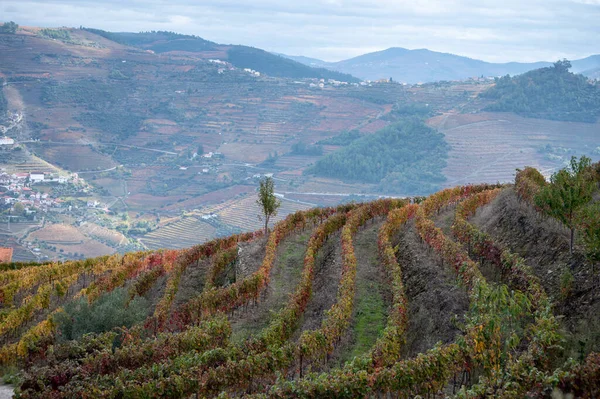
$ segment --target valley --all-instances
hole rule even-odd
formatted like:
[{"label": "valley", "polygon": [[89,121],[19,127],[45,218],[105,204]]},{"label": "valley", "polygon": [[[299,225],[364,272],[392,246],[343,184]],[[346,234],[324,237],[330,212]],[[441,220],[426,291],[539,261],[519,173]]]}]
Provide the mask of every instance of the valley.
[{"label": "valley", "polygon": [[[257,60],[279,61],[260,53],[244,67],[237,58],[228,59],[230,48],[188,37],[140,34],[143,45],[131,45],[133,38],[82,29],[60,29],[53,33],[23,26],[15,35],[0,34],[0,77],[7,110],[2,122],[4,134],[16,142],[0,149],[0,167],[6,174],[45,172],[66,175],[75,174],[86,190],[58,196],[70,204],[51,214],[37,213],[35,221],[25,218],[1,217],[3,242],[24,254],[19,260],[70,259],[144,248],[179,248],[221,236],[261,227],[254,199],[258,178],[272,175],[284,204],[278,218],[298,210],[387,196],[414,196],[414,189],[306,174],[307,169],[323,157],[341,150],[344,146],[318,143],[352,130],[363,136],[375,134],[401,117],[397,109],[416,106],[428,109],[427,125],[444,134],[449,154],[440,172],[445,180],[438,188],[470,183],[513,180],[516,168],[532,165],[549,174],[572,156],[584,154],[600,159],[597,137],[600,124],[562,122],[520,117],[510,113],[480,112],[490,101],[477,96],[495,84],[487,79],[407,85],[387,81],[375,82],[344,81],[331,78],[274,77],[257,70]],[[37,246],[36,238],[26,238],[33,230],[50,228],[54,224],[70,226],[82,235],[77,246],[69,240]],[[87,228],[91,224],[124,236],[119,240],[105,240]],[[293,147],[299,143],[321,149],[319,154],[295,153]],[[290,71],[294,65],[286,65],[280,71]]]}]

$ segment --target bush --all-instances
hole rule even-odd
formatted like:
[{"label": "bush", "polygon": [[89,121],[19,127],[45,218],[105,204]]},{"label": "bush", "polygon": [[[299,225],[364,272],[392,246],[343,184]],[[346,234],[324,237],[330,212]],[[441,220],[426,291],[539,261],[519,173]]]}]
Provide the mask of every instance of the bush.
[{"label": "bush", "polygon": [[148,300],[142,297],[136,297],[126,306],[129,297],[126,288],[119,288],[111,292],[103,295],[90,305],[86,297],[67,303],[64,307],[64,311],[56,316],[56,320],[63,339],[68,340],[80,339],[85,333],[100,333],[108,331],[116,327],[130,327],[145,320],[150,311],[150,304]]},{"label": "bush", "polygon": [[11,34],[15,34],[18,28],[18,24],[12,21],[8,22],[7,22],[0,26],[0,33]]},{"label": "bush", "polygon": [[54,39],[65,41],[70,41],[71,37],[69,31],[62,29],[53,29],[45,28],[40,30],[41,35],[49,38]]}]

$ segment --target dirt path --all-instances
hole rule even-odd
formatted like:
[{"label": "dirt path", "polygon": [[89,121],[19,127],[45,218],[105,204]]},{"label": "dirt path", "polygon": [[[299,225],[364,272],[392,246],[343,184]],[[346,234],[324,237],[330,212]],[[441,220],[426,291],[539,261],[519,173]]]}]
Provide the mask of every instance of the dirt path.
[{"label": "dirt path", "polygon": [[442,267],[439,257],[432,252],[426,244],[421,242],[414,225],[414,221],[410,221],[395,238],[398,245],[398,261],[403,271],[403,280],[409,305],[408,310],[408,323],[406,337],[406,344],[403,350],[403,357],[410,357],[428,350],[440,341],[444,343],[453,342],[460,333],[453,319],[461,321],[468,310],[468,298],[465,290],[457,285],[456,276],[446,268]]},{"label": "dirt path", "polygon": [[[564,316],[563,322],[567,339],[565,354],[578,358],[580,354],[580,340],[583,344],[585,352],[600,350],[600,318],[590,316],[600,314],[600,289],[594,285],[591,273],[591,267],[585,260],[584,256],[577,251],[572,257],[569,253],[569,235],[568,230],[552,219],[541,216],[530,205],[519,201],[513,189],[506,189],[490,204],[482,209],[472,218],[472,222],[482,230],[493,236],[498,243],[523,257],[541,281],[542,285],[555,304],[555,314]],[[561,278],[567,270],[574,276],[570,293],[566,296],[561,295]]]},{"label": "dirt path", "polygon": [[10,386],[6,385],[0,385],[0,399],[9,399],[13,397],[14,392],[14,388]]},{"label": "dirt path", "polygon": [[332,364],[344,365],[343,363],[369,351],[386,326],[389,306],[391,302],[391,292],[389,288],[389,279],[379,260],[377,242],[379,229],[383,221],[369,223],[355,235],[353,242],[357,261],[356,290],[352,320],[349,330],[334,354]]},{"label": "dirt path", "polygon": [[[238,312],[231,320],[232,324],[232,340],[237,341],[258,333],[267,326],[273,313],[277,312],[287,304],[289,295],[293,293],[301,278],[305,251],[311,232],[309,228],[302,232],[296,233],[285,239],[279,246],[275,264],[272,270],[270,283],[257,306],[250,307],[245,311]],[[249,250],[241,251],[248,259],[257,257]],[[240,259],[242,263],[245,259]]]}]

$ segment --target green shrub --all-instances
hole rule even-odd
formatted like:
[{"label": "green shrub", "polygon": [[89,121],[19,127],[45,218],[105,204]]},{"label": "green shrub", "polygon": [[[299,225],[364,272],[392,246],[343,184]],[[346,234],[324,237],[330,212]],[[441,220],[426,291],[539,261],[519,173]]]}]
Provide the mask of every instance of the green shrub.
[{"label": "green shrub", "polygon": [[126,306],[128,299],[128,291],[124,288],[119,288],[111,292],[103,295],[90,305],[85,297],[68,303],[64,307],[64,312],[58,314],[56,320],[63,339],[68,340],[78,339],[87,333],[100,333],[108,331],[116,327],[130,327],[145,320],[150,311],[150,304],[148,300],[142,297],[137,297]]},{"label": "green shrub", "polygon": [[569,268],[565,267],[560,277],[560,286],[561,296],[563,299],[568,297],[571,293],[573,288],[574,278]]}]

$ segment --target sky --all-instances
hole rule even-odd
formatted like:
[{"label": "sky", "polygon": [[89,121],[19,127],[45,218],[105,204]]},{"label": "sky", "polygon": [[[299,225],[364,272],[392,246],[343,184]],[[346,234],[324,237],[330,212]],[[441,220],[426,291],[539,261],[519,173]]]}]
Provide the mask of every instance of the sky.
[{"label": "sky", "polygon": [[137,31],[165,30],[194,35],[219,43],[248,45],[274,52],[318,58],[327,61],[336,61],[391,47],[422,48],[461,55],[492,62],[515,62],[552,61],[564,58],[573,60],[600,53],[600,0],[291,0],[8,0],[0,0],[0,21],[14,21],[21,25],[51,27],[62,26],[77,27],[82,26],[114,31]]}]

